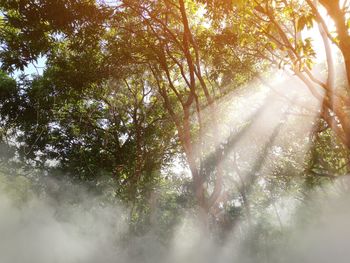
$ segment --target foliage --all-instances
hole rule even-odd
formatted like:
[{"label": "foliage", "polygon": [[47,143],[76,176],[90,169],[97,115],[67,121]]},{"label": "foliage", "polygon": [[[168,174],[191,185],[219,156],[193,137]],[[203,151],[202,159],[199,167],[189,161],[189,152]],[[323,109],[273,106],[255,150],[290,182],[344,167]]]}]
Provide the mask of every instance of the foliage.
[{"label": "foliage", "polygon": [[1,29],[0,37],[2,49],[0,53],[2,68],[12,71],[19,68],[23,70],[30,62],[36,61],[38,57],[52,52],[58,42],[64,41],[67,37],[71,39],[71,47],[78,50],[89,45],[96,45],[99,39],[95,37],[103,30],[103,22],[110,15],[105,7],[97,4],[95,1],[88,0],[84,1],[40,1],[4,0],[0,2],[1,18]]}]

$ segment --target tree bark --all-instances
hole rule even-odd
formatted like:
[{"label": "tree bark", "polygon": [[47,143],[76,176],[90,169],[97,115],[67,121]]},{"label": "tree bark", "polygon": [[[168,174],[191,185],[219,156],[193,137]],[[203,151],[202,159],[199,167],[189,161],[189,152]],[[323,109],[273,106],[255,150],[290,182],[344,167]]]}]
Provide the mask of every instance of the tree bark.
[{"label": "tree bark", "polygon": [[348,83],[349,84],[348,91],[350,86],[350,36],[349,36],[347,23],[345,15],[345,11],[340,6],[339,0],[320,0],[320,2],[325,8],[330,16],[333,20],[335,24],[339,43],[339,47],[344,58],[344,60],[346,71]]}]

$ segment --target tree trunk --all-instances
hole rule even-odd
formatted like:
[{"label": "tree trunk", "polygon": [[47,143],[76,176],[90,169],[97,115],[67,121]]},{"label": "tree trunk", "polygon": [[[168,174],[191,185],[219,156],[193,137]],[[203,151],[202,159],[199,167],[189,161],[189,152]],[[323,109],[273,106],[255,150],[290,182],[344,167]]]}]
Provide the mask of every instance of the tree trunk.
[{"label": "tree trunk", "polygon": [[[345,15],[345,10],[343,10],[340,6],[339,0],[320,0],[320,2],[326,9],[328,13],[331,17],[333,20],[335,24],[338,37],[339,45],[339,47],[341,51],[344,58],[344,62],[345,64],[348,83],[350,87],[350,36],[349,36],[347,23]],[[348,92],[350,89],[348,86]]]}]

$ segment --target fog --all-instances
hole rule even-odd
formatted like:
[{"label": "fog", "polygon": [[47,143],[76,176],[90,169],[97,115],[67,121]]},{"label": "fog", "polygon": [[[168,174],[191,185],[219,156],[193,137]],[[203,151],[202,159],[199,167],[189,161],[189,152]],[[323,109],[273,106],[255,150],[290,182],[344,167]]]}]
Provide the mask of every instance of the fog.
[{"label": "fog", "polygon": [[181,223],[174,228],[171,240],[168,244],[161,243],[152,230],[141,236],[128,236],[127,216],[129,212],[119,204],[109,201],[106,197],[90,193],[87,187],[47,178],[42,180],[48,190],[39,192],[29,180],[23,177],[9,177],[2,175],[0,187],[0,263],[66,263],[89,262],[191,262],[298,262],[348,262],[350,252],[348,248],[350,233],[349,227],[350,211],[349,203],[350,197],[348,193],[350,178],[345,177],[312,193],[307,204],[300,205],[295,210],[291,220],[285,220],[284,238],[278,243],[271,243],[267,238],[264,250],[258,252],[253,249],[255,241],[247,238],[252,230],[243,222],[232,231],[223,243],[205,235],[197,228],[196,219],[189,213],[185,214]]},{"label": "fog", "polygon": [[11,179],[4,177],[2,183],[8,186],[0,191],[0,209],[1,213],[0,222],[0,254],[1,262],[17,263],[22,262],[44,263],[57,262],[111,262],[118,254],[118,247],[114,245],[123,232],[123,211],[117,207],[103,204],[98,197],[89,195],[83,187],[71,185],[68,190],[63,182],[45,181],[52,188],[56,187],[50,195],[46,194],[41,196],[29,187],[27,179],[20,177]]}]

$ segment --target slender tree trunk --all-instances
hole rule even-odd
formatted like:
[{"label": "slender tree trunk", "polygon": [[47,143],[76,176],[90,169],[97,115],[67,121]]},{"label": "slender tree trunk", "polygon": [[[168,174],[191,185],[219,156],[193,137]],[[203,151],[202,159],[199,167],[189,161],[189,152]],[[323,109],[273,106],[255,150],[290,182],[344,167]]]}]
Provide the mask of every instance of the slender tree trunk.
[{"label": "slender tree trunk", "polygon": [[189,152],[189,150],[185,151],[185,152],[187,159],[191,172],[193,180],[193,187],[195,196],[198,206],[198,213],[199,219],[202,225],[201,227],[206,231],[208,228],[208,209],[207,202],[205,194],[206,190],[205,191],[203,176],[199,171],[198,166],[196,163],[196,159],[192,150],[192,148],[190,136],[190,130],[187,130],[183,133],[185,134],[184,139],[184,144],[187,145],[186,149],[191,149]]},{"label": "slender tree trunk", "polygon": [[350,91],[350,37],[348,32],[348,28],[344,10],[340,6],[339,0],[320,0],[320,2],[326,9],[329,14],[333,20],[335,24],[339,42],[339,47],[341,51],[344,58],[344,62],[345,64],[348,83],[349,84],[348,91]]},{"label": "slender tree trunk", "polygon": [[[338,134],[343,143],[350,149],[350,113],[347,113],[346,108],[349,98],[345,94],[345,98],[338,98],[335,85],[336,73],[330,42],[326,32],[327,28],[324,28],[323,24],[319,22],[318,25],[319,29],[324,45],[326,56],[328,70],[326,96],[329,100],[328,107],[337,116],[342,129],[343,134],[339,134],[339,128],[337,123],[331,119],[330,126],[335,133]],[[338,0],[321,0],[334,20],[336,24],[339,40],[339,46],[343,55],[346,68],[348,83],[347,90],[350,90],[350,39],[345,21],[345,13],[340,9]],[[329,121],[330,116],[324,109],[323,114]],[[318,2],[317,0],[314,1],[317,7]],[[323,105],[327,104],[324,100]]]}]

